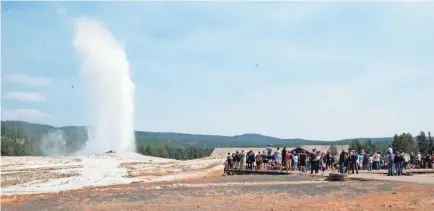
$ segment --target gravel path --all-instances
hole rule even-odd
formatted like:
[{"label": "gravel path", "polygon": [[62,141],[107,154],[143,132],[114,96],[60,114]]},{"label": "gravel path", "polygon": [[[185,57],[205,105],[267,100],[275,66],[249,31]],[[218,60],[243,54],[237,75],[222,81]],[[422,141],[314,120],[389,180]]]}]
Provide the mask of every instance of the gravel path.
[{"label": "gravel path", "polygon": [[[152,184],[146,183],[139,183],[62,192],[63,193],[32,196],[24,196],[16,198],[2,198],[2,210],[136,210],[428,210],[434,206],[434,186],[388,182],[366,181],[326,182],[316,178],[301,176],[239,175],[241,176],[221,176],[193,181],[156,183]],[[234,183],[245,185],[229,185]]]}]

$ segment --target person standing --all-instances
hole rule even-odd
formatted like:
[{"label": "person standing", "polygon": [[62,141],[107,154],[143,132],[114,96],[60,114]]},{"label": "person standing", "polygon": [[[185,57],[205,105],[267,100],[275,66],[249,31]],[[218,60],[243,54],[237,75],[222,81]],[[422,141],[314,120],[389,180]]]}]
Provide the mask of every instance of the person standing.
[{"label": "person standing", "polygon": [[401,176],[402,174],[403,160],[401,155],[400,155],[399,151],[396,151],[395,154],[394,162],[396,170],[396,174],[397,176]]},{"label": "person standing", "polygon": [[233,162],[232,157],[230,153],[228,153],[227,158],[227,165],[229,169],[232,169],[233,167]]},{"label": "person standing", "polygon": [[280,149],[279,151],[279,146],[276,151],[274,156],[275,158],[276,164],[276,168],[277,170],[281,170],[282,164],[282,157]]},{"label": "person standing", "polygon": [[282,150],[281,157],[282,155],[282,166],[285,166],[286,168],[286,151],[287,153],[286,148],[285,146]]},{"label": "person standing", "polygon": [[241,155],[239,152],[240,151],[236,151],[235,157],[237,169],[238,168],[240,167]]},{"label": "person standing", "polygon": [[381,153],[379,152],[377,152],[375,157],[376,159],[376,170],[381,170]]},{"label": "person standing", "polygon": [[318,169],[316,163],[317,165],[317,161],[316,157],[317,158],[316,154],[315,149],[313,149],[311,155],[310,153],[311,169],[311,173],[309,174],[313,174],[314,170],[316,175],[318,173]]},{"label": "person standing", "polygon": [[388,175],[386,176],[394,176],[394,166],[395,168],[394,161],[394,157],[393,153],[391,153],[389,152],[386,156],[387,163]]},{"label": "person standing", "polygon": [[245,169],[250,169],[250,152],[249,150],[246,154],[245,159],[246,157],[246,162],[247,168]]},{"label": "person standing", "polygon": [[350,174],[350,165],[351,161],[350,163],[351,158],[349,154],[350,153],[345,153],[344,164],[345,167],[344,168],[345,170],[343,171],[347,174]]},{"label": "person standing", "polygon": [[286,165],[286,167],[287,171],[293,170],[292,169],[292,161],[291,154],[288,150],[285,155]]},{"label": "person standing", "polygon": [[246,153],[245,155],[244,151],[241,151],[240,158],[240,170],[244,170],[245,161],[246,157]]},{"label": "person standing", "polygon": [[344,174],[344,168],[345,164],[344,166],[345,162],[344,164],[345,160],[345,152],[343,149],[339,156],[339,172],[342,174]]},{"label": "person standing", "polygon": [[[307,156],[304,150],[302,151],[301,152],[301,153],[299,157],[299,159],[301,170],[302,172],[306,172],[307,170],[306,171],[307,160]],[[298,166],[297,167],[298,169]]]},{"label": "person standing", "polygon": [[356,152],[355,154],[354,150],[351,154],[351,164],[350,164],[351,166],[352,174],[354,174],[354,169],[356,172],[356,174],[358,174],[358,170],[357,163],[359,159],[357,158],[359,158],[357,154]]},{"label": "person standing", "polygon": [[421,168],[422,162],[422,157],[420,152],[418,152],[417,157],[416,155],[417,159],[417,160],[416,164],[417,168]]},{"label": "person standing", "polygon": [[332,160],[331,162],[332,159],[331,156],[330,151],[327,151],[325,159],[326,163],[326,167],[327,169],[331,169]]},{"label": "person standing", "polygon": [[262,169],[268,170],[268,157],[265,151],[264,150],[261,156],[262,158],[262,165],[263,165]]},{"label": "person standing", "polygon": [[295,153],[294,152],[293,159],[293,163],[294,161],[293,167],[293,171],[298,171],[298,160],[299,158],[297,154]]},{"label": "person standing", "polygon": [[413,152],[411,152],[410,155],[410,168],[414,168],[414,167],[416,163],[416,158]]},{"label": "person standing", "polygon": [[268,144],[266,148],[267,154],[270,158],[272,155],[272,146],[270,143],[269,146]]},{"label": "person standing", "polygon": [[255,158],[256,164],[256,170],[261,170],[262,162],[262,157],[260,153],[261,152],[258,152]]},{"label": "person standing", "polygon": [[374,157],[373,159],[374,155],[370,156],[369,157],[368,171],[372,171],[373,164],[374,160],[373,162]]},{"label": "person standing", "polygon": [[366,151],[363,156],[363,170],[368,170],[369,160],[370,156],[369,155]]}]

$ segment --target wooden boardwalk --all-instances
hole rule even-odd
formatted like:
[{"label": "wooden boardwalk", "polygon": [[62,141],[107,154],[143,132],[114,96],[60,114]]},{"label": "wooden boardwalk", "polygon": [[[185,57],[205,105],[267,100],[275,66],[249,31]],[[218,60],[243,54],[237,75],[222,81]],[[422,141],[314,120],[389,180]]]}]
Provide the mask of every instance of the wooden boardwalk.
[{"label": "wooden boardwalk", "polygon": [[291,173],[287,171],[267,170],[246,170],[230,169],[226,169],[225,172],[232,175],[246,175],[250,174],[259,175],[290,175]]}]

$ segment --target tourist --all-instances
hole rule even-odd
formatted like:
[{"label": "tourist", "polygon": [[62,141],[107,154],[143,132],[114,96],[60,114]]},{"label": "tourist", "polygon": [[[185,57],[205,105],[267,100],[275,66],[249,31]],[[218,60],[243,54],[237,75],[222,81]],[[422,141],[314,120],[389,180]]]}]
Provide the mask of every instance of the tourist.
[{"label": "tourist", "polygon": [[381,153],[379,152],[377,152],[376,157],[377,164],[376,165],[376,170],[381,170]]},{"label": "tourist", "polygon": [[339,162],[338,162],[339,160],[337,156],[338,155],[332,155],[331,157],[332,161],[332,165],[331,170],[334,171],[338,169],[337,167]]},{"label": "tourist", "polygon": [[246,156],[244,150],[242,150],[240,156],[240,170],[244,170],[245,160]]},{"label": "tourist", "polygon": [[345,153],[344,162],[344,172],[348,174],[350,173],[350,159],[351,159],[349,155],[349,153]]},{"label": "tourist", "polygon": [[259,170],[261,169],[262,163],[262,157],[259,151],[256,156],[256,169]]},{"label": "tourist", "polygon": [[394,176],[394,167],[395,169],[394,162],[394,154],[389,151],[386,156],[386,160],[387,164],[388,174],[387,176]]},{"label": "tourist", "polygon": [[417,157],[416,155],[417,160],[416,164],[417,168],[421,168],[422,164],[422,157],[420,152],[418,152]]},{"label": "tourist", "polygon": [[327,151],[325,155],[324,161],[325,159],[326,168],[327,170],[331,169],[331,158],[330,151]]},{"label": "tourist", "polygon": [[344,169],[345,165],[344,166],[345,158],[345,152],[343,149],[339,156],[339,171],[342,175],[344,173]]},{"label": "tourist", "polygon": [[268,144],[266,148],[267,154],[270,158],[272,155],[272,146],[270,143],[269,146]]},{"label": "tourist", "polygon": [[310,153],[311,169],[311,173],[309,174],[313,174],[314,170],[316,175],[318,173],[317,162],[316,149],[313,149],[311,155]]},{"label": "tourist", "polygon": [[281,170],[282,164],[282,159],[281,150],[280,152],[279,147],[277,147],[277,150],[276,150],[274,155],[276,163],[276,168],[277,170]]},{"label": "tourist", "polygon": [[263,151],[262,155],[262,159],[263,169],[266,170],[268,169],[268,164],[269,162],[268,157],[265,151]]},{"label": "tourist", "polygon": [[291,155],[290,151],[287,151],[285,155],[286,165],[286,170],[288,171],[292,170],[292,153]]},{"label": "tourist", "polygon": [[391,145],[389,145],[388,151],[391,155],[393,152],[393,150]]},{"label": "tourist", "polygon": [[326,169],[327,171],[327,164],[328,162],[327,157],[325,152],[322,152],[321,155],[321,164],[322,176],[324,173]]},{"label": "tourist", "polygon": [[383,157],[384,156],[380,156],[380,166],[379,170],[380,170],[386,167],[386,163],[385,156]]},{"label": "tourist", "polygon": [[373,170],[377,170],[377,152],[374,152],[373,156],[372,154],[373,159],[373,163],[372,168]]},{"label": "tourist", "polygon": [[232,157],[230,153],[228,153],[227,158],[227,163],[229,168],[232,169],[233,167],[233,162]]},{"label": "tourist", "polygon": [[403,158],[403,169],[408,169],[409,167],[409,165],[410,157],[408,153],[402,152],[401,155]]},{"label": "tourist", "polygon": [[400,151],[396,151],[394,156],[394,160],[393,161],[395,165],[396,173],[397,176],[401,176],[402,175],[402,171],[403,159],[399,152]]},{"label": "tourist", "polygon": [[424,160],[425,160],[424,164],[425,163],[424,167],[427,168],[432,168],[432,156],[429,154],[427,154]]},{"label": "tourist", "polygon": [[240,164],[240,156],[241,156],[239,152],[240,151],[236,151],[234,159],[235,161],[236,168],[239,168]]},{"label": "tourist", "polygon": [[297,154],[294,154],[293,157],[293,163],[294,161],[293,167],[293,171],[298,171],[298,160],[299,158]]},{"label": "tourist", "polygon": [[286,156],[287,150],[286,152],[286,148],[285,146],[282,150],[281,154],[282,158],[282,166],[285,166],[286,168]]},{"label": "tourist", "polygon": [[306,172],[307,160],[308,158],[304,150],[302,151],[301,152],[301,153],[299,157],[299,163],[298,166],[297,164],[297,169],[299,164],[301,171],[303,172]]},{"label": "tourist", "polygon": [[246,169],[250,169],[250,151],[247,151],[246,156],[245,155],[247,167]]},{"label": "tourist", "polygon": [[351,158],[350,156],[351,162],[350,160],[351,164],[350,163],[351,167],[352,174],[354,174],[354,169],[356,172],[356,174],[358,174],[358,170],[357,165],[358,159],[359,161],[357,153],[354,151],[351,152]]},{"label": "tourist", "polygon": [[255,155],[253,151],[251,150],[249,153],[249,158],[250,168],[248,168],[252,170],[254,169],[255,159]]},{"label": "tourist", "polygon": [[369,155],[369,159],[368,163],[369,161],[368,167],[368,171],[372,171],[373,163],[373,157],[374,155],[370,156]]},{"label": "tourist", "polygon": [[366,151],[363,156],[363,170],[368,170],[369,160],[370,156],[369,155]]}]

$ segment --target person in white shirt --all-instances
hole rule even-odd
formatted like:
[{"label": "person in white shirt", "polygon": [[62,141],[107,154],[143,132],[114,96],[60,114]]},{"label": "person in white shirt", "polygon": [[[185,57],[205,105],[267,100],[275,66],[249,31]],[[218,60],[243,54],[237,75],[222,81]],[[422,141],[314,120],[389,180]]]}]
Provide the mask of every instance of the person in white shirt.
[{"label": "person in white shirt", "polygon": [[294,165],[293,166],[293,171],[298,171],[298,154],[295,153],[293,156]]},{"label": "person in white shirt", "polygon": [[373,156],[370,156],[369,158],[368,171],[372,171],[373,160]]},{"label": "person in white shirt", "polygon": [[393,150],[391,145],[389,145],[388,151],[391,155],[393,152]]},{"label": "person in white shirt", "polygon": [[416,157],[417,157],[417,163],[416,164],[419,169],[422,163],[421,160],[422,162],[422,157],[420,152],[419,151]]}]

